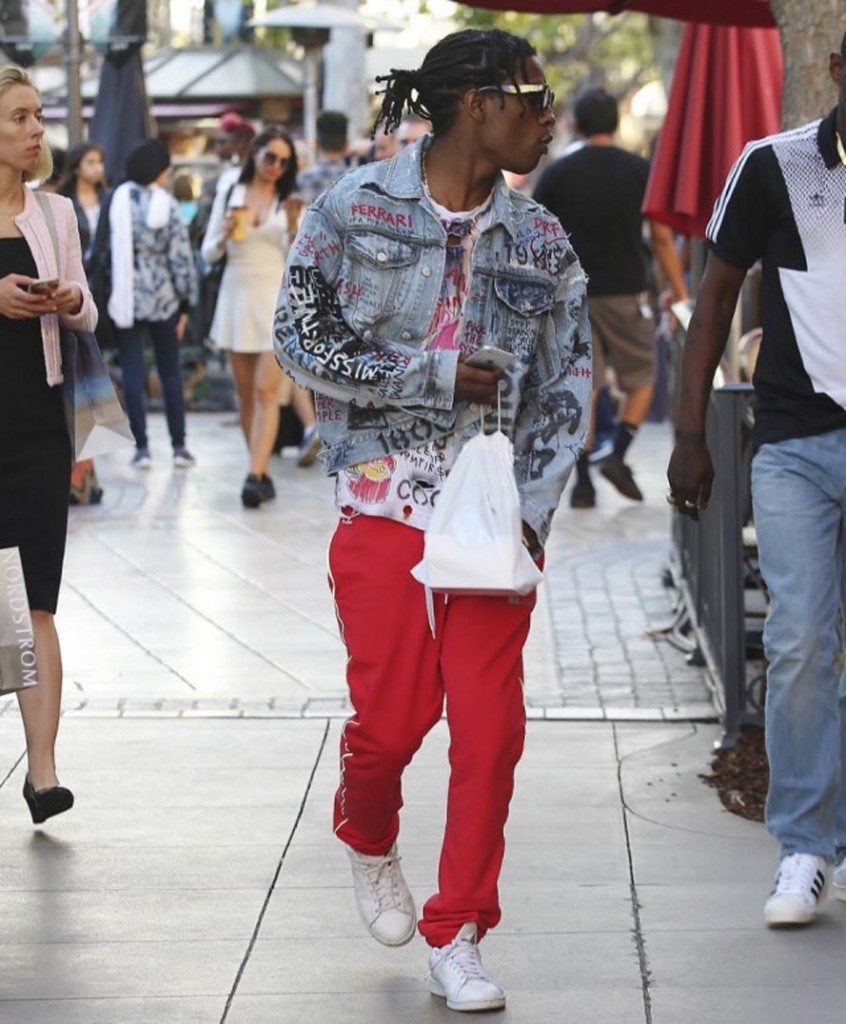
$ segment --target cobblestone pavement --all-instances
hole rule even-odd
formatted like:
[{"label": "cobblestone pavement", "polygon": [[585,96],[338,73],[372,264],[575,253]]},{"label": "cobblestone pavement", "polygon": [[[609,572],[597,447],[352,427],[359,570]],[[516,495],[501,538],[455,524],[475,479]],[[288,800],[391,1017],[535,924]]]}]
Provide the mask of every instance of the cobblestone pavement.
[{"label": "cobblestone pavement", "polygon": [[[130,469],[125,451],[104,457],[96,464],[105,495],[101,506],[72,509],[64,583],[58,618],[66,668],[65,715],[115,717],[336,717],[345,715],[344,656],[325,579],[325,550],[334,522],[330,485],[317,468],[298,469],[290,452],[273,463],[279,499],[259,510],[243,510],[238,496],[245,469],[241,435],[232,415],[194,414],[189,419],[189,442],[199,462],[189,473],[172,470],[162,417],[151,416],[154,468],[147,473]],[[571,511],[565,496],[548,549],[546,576],[526,653],[526,704],[531,718],[713,720],[714,712],[703,672],[686,664],[683,654],[649,633],[668,624],[672,616],[670,596],[661,583],[669,545],[669,511],[663,499],[669,428],[649,425],[633,446],[631,460],[647,500],[634,506],[598,478],[596,510]],[[0,714],[17,715],[15,700],[0,700]]]},{"label": "cobblestone pavement", "polygon": [[641,505],[623,498],[596,472],[597,508],[590,510],[570,510],[566,497],[556,521],[547,567],[546,598],[553,629],[558,689],[552,706],[562,707],[571,715],[580,708],[587,717],[606,717],[714,719],[714,709],[703,669],[687,664],[685,654],[664,639],[664,631],[673,618],[672,594],[663,583],[670,547],[670,510],[665,500],[667,463],[672,443],[669,426],[647,424],[640,432],[628,456],[646,499]]}]

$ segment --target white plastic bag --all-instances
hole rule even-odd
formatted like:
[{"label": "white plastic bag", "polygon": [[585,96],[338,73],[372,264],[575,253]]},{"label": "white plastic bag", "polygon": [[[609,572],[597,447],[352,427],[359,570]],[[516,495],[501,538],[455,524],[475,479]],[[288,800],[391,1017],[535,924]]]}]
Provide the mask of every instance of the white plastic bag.
[{"label": "white plastic bag", "polygon": [[513,450],[511,442],[500,430],[490,435],[480,434],[467,442],[458,457],[441,491],[425,535],[423,560],[411,570],[412,576],[432,591],[469,594],[527,594],[542,581],[542,574],[522,543],[522,526],[519,496],[513,470]]}]

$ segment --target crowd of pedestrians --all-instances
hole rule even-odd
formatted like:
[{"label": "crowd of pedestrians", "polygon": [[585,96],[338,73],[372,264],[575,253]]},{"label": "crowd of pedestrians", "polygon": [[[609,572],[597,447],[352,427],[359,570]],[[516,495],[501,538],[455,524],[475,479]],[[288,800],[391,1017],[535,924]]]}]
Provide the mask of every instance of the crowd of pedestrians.
[{"label": "crowd of pedestrians", "polygon": [[[613,386],[620,408],[609,452],[593,453],[598,472],[629,500],[644,500],[626,456],[651,406],[655,379],[655,317],[660,289],[650,286],[653,256],[668,288],[663,304],[687,300],[687,285],[673,234],[640,216],[649,164],[616,145],[617,101],[602,89],[587,90],[573,104],[579,147],[545,166],[530,197],[506,183],[532,176],[553,142],[555,96],[529,42],[500,30],[468,30],[446,36],[416,68],[387,74],[372,139],[354,156],[344,112],[320,113],[315,162],[300,168],[296,139],[280,125],[256,126],[234,113],[223,117],[213,146],[221,167],[198,194],[172,187],[172,157],[161,139],[142,140],[129,154],[123,180],[109,187],[102,148],[88,142],[71,150],[58,183],[53,181],[38,92],[20,68],[0,68],[0,544],[21,552],[35,641],[39,686],[19,694],[28,754],[23,794],[34,823],[66,812],[75,799],[56,774],[55,746],[61,708],[61,657],[54,623],[64,557],[71,455],[61,398],[60,326],[96,331],[102,346],[116,345],[137,471],[155,465],[146,418],[147,352],[151,347],[161,384],[174,469],[191,468],[180,346],[191,319],[203,340],[228,356],[246,450],[240,501],[255,510],[277,496],[270,464],[286,399],[302,425],[298,465],[311,466],[320,451],[334,481],[338,523],[329,547],[329,580],[344,643],[352,713],[342,733],[333,829],[349,855],[356,901],[368,933],[385,946],[403,945],[419,930],[429,946],[430,990],[459,1012],[502,1008],[506,995],[482,963],[478,943],[500,920],[498,885],[514,772],[523,748],[522,655],[535,595],[434,594],[412,577],[440,494],[466,442],[485,430],[483,410],[491,408],[513,447],[524,546],[541,567],[552,518],[574,468],[573,508],[592,508],[597,499],[589,468],[598,396]],[[764,637],[769,664],[766,736],[772,769],[767,824],[781,846],[781,865],[764,913],[769,925],[811,922],[831,880],[846,899],[846,802],[841,781],[846,730],[840,700],[846,421],[842,360],[829,341],[838,327],[831,237],[842,228],[842,188],[846,167],[846,37],[829,62],[839,104],[826,119],[747,147],[728,180],[708,229],[711,253],[689,334],[668,499],[682,514],[697,517],[708,501],[713,471],[704,438],[706,400],[746,270],[764,260],[764,341],[758,362],[753,491],[761,566],[773,602]],[[446,706],[451,739],[449,790],[437,888],[419,915],[401,870],[398,843],[403,771]],[[500,364],[477,364],[471,358],[485,345],[499,350]]]}]

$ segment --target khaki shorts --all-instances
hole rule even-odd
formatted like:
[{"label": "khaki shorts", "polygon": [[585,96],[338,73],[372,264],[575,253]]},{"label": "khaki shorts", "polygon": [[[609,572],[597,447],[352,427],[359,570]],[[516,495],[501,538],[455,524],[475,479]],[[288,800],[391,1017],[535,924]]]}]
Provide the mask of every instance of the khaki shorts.
[{"label": "khaki shorts", "polygon": [[[648,302],[648,295],[644,293],[639,295],[595,296],[588,298],[593,344],[593,379],[595,389],[601,389],[607,382],[607,362],[613,367],[620,390],[627,394],[654,384],[655,366],[655,320]],[[648,308],[649,316],[643,314]]]}]

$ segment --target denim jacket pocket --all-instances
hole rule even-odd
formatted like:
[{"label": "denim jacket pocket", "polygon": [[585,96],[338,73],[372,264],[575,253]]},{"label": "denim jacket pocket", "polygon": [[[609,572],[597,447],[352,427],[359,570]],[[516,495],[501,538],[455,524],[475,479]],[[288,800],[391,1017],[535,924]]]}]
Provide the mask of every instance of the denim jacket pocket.
[{"label": "denim jacket pocket", "polygon": [[346,255],[342,272],[348,279],[347,288],[355,300],[352,305],[355,319],[359,324],[374,323],[398,312],[403,302],[403,296],[409,293],[410,280],[420,256],[419,246],[380,234],[352,231],[348,237]]},{"label": "denim jacket pocket", "polygon": [[544,320],[543,314],[552,311],[555,301],[555,289],[550,281],[524,276],[506,276],[496,275],[493,279],[494,302],[490,303],[488,313],[490,317],[490,336],[495,344],[500,344],[516,355],[525,363],[531,361]]},{"label": "denim jacket pocket", "polygon": [[497,276],[494,280],[495,293],[498,299],[522,318],[532,318],[553,308],[555,296],[554,284],[545,280],[518,277]]}]

